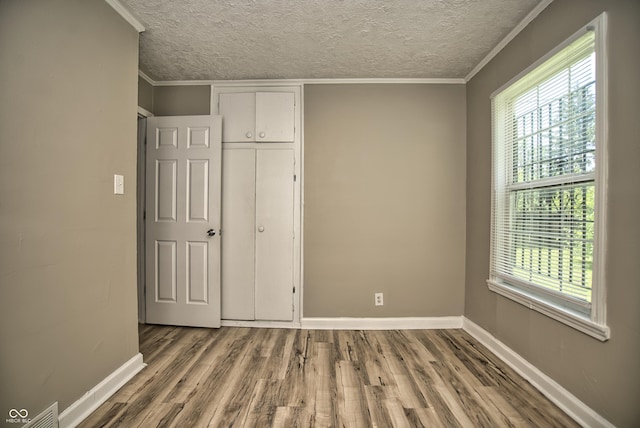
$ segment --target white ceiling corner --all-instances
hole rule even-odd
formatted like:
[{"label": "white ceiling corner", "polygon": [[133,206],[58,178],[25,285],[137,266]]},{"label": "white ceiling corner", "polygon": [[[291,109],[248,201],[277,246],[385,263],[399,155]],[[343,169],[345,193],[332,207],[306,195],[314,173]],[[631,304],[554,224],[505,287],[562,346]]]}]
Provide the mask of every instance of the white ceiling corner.
[{"label": "white ceiling corner", "polygon": [[475,70],[477,65],[530,15],[551,0],[397,0],[393,2],[380,0],[119,0],[145,25],[146,31],[140,35],[140,69],[154,81],[287,79],[463,79]]},{"label": "white ceiling corner", "polygon": [[512,40],[532,21],[548,6],[555,0],[542,0],[500,41],[493,48],[465,77],[465,82],[468,82],[472,78]]}]

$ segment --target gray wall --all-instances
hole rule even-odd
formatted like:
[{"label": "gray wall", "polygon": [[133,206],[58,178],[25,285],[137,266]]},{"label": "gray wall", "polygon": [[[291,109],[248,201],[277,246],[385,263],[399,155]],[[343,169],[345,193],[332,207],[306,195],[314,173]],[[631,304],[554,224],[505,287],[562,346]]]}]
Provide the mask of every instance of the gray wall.
[{"label": "gray wall", "polygon": [[[0,0],[0,207],[0,424],[4,424],[9,408],[26,408],[32,417],[57,400],[62,411],[138,352],[136,306],[136,206],[135,201],[138,34],[102,0],[42,0],[12,1]],[[125,196],[113,196],[113,173],[125,175]]]},{"label": "gray wall", "polygon": [[[638,278],[638,262],[640,258],[640,227],[637,220],[640,207],[640,125],[638,103],[640,96],[640,2],[633,0],[602,1],[594,0],[556,0],[473,79],[467,85],[468,146],[467,151],[467,245],[465,315],[491,333],[613,423],[621,427],[640,427],[640,364],[638,358],[640,354],[640,290]],[[495,90],[603,11],[609,11],[609,154],[608,253],[606,263],[608,322],[611,329],[611,339],[604,343],[489,291],[485,282],[488,277],[490,216],[491,116],[489,95]]]},{"label": "gray wall", "polygon": [[[461,315],[463,311],[465,230],[465,85],[357,85],[306,85],[304,93],[304,188],[304,317],[384,317]],[[374,307],[374,292],[384,292],[385,306]]]},{"label": "gray wall", "polygon": [[153,113],[158,116],[187,115],[208,115],[210,112],[210,95],[211,87],[208,85],[199,86],[158,86],[154,87],[153,102]]},{"label": "gray wall", "polygon": [[139,106],[152,113],[153,113],[154,87],[146,80],[141,77],[138,77],[138,106]]}]

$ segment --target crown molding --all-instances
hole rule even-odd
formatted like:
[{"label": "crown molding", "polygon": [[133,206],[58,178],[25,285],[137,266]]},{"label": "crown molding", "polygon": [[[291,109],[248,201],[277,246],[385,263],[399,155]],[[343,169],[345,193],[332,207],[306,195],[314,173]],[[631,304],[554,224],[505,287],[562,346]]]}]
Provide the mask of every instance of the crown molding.
[{"label": "crown molding", "polygon": [[509,43],[530,23],[545,9],[554,1],[552,0],[543,0],[519,22],[517,26],[502,39],[468,74],[464,79],[465,83],[468,82],[483,68]]},{"label": "crown molding", "polygon": [[110,6],[124,19],[139,33],[144,32],[145,28],[141,22],[134,16],[132,12],[127,9],[119,0],[104,0]]},{"label": "crown molding", "polygon": [[139,70],[138,75],[154,86],[202,86],[206,85],[221,86],[264,86],[318,84],[466,84],[464,78],[354,78],[342,79],[338,78],[314,79],[265,79],[243,80],[198,80],[176,81],[155,81]]},{"label": "crown molding", "polygon": [[138,76],[142,78],[143,80],[147,81],[150,85],[155,86],[157,85],[157,83],[141,70],[138,70]]},{"label": "crown molding", "polygon": [[300,83],[305,84],[465,84],[464,79],[460,78],[341,78],[334,79],[330,78],[324,79],[302,79]]}]

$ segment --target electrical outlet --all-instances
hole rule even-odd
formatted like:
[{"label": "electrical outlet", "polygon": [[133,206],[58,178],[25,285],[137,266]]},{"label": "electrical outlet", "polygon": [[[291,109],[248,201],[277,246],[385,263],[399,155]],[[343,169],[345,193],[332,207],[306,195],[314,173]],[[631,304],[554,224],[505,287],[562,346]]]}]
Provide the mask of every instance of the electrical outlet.
[{"label": "electrical outlet", "polygon": [[375,304],[376,306],[380,306],[384,305],[383,294],[384,293],[375,293]]}]

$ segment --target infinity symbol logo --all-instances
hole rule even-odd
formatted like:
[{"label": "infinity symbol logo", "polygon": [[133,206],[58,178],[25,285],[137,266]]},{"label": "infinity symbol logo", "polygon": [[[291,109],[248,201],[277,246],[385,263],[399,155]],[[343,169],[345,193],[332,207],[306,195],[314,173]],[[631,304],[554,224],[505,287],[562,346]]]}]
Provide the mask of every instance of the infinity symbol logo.
[{"label": "infinity symbol logo", "polygon": [[14,409],[9,410],[9,414],[8,412],[10,418],[27,418],[29,413],[26,409],[22,409],[18,410],[14,408]]}]

